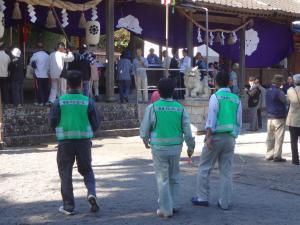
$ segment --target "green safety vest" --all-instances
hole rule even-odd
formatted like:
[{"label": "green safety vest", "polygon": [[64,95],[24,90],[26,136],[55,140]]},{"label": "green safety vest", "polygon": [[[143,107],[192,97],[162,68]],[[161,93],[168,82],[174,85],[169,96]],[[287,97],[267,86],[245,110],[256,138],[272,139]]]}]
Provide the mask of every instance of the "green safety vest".
[{"label": "green safety vest", "polygon": [[88,112],[89,98],[81,94],[67,94],[59,97],[59,102],[61,115],[60,122],[56,129],[56,136],[59,141],[63,140],[72,139],[88,139],[93,137],[93,132],[89,120],[88,116]]},{"label": "green safety vest", "polygon": [[181,145],[183,142],[182,119],[184,107],[180,103],[173,101],[159,100],[153,104],[154,111],[156,119],[156,123],[151,133],[150,144],[153,145],[169,146],[174,145]]},{"label": "green safety vest", "polygon": [[233,135],[235,137],[239,134],[235,133],[237,132],[237,128],[241,126],[238,124],[237,117],[237,113],[240,102],[239,97],[236,95],[230,92],[222,91],[217,91],[215,95],[216,95],[219,105],[219,110],[217,116],[216,131],[215,129],[214,133],[229,133]]}]

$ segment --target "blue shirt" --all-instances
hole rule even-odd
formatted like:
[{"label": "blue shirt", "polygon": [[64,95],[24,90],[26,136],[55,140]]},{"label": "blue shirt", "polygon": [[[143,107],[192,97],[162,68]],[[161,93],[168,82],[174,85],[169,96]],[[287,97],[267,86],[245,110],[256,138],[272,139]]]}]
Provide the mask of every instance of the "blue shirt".
[{"label": "blue shirt", "polygon": [[159,58],[156,54],[150,54],[147,56],[147,60],[149,64],[161,64],[161,62]]},{"label": "blue shirt", "polygon": [[117,66],[117,80],[131,80],[132,68],[133,67],[131,61],[129,59],[125,58],[121,58],[118,63]]},{"label": "blue shirt", "polygon": [[273,119],[285,119],[287,114],[287,100],[282,90],[278,88],[274,85],[272,85],[271,88],[268,89],[266,93],[266,107],[268,115],[268,118]]},{"label": "blue shirt", "polygon": [[133,72],[135,76],[146,77],[147,77],[146,69],[144,69],[148,67],[148,62],[146,58],[142,57],[138,58],[135,58],[133,61]]}]

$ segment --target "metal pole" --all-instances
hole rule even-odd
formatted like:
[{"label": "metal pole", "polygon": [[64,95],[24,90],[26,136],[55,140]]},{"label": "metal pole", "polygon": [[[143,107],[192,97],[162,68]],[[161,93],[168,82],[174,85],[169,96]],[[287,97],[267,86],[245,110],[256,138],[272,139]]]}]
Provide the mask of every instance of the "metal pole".
[{"label": "metal pole", "polygon": [[165,77],[169,76],[168,75],[168,64],[166,60],[168,60],[169,56],[168,50],[169,44],[169,5],[167,4],[165,5],[166,9],[166,29],[165,33],[166,45],[166,51],[165,66]]},{"label": "metal pole", "polygon": [[209,51],[208,46],[208,40],[209,42],[208,31],[209,27],[208,20],[208,9],[206,8],[202,8],[205,10],[206,14],[206,68],[207,66],[206,70],[207,74],[206,74],[208,77],[208,71],[209,73],[208,68],[209,70],[208,65],[208,49]]}]

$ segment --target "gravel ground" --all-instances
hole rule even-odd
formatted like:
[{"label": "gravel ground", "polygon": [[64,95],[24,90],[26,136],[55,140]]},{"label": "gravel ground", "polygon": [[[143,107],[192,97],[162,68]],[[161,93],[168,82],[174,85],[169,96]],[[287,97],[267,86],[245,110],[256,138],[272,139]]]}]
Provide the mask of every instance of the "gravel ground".
[{"label": "gravel ground", "polygon": [[101,206],[101,212],[97,214],[90,214],[88,205],[86,201],[86,191],[82,180],[74,165],[74,193],[76,197],[76,216],[67,217],[58,213],[58,208],[62,202],[59,190],[59,180],[56,165],[56,150],[54,144],[39,148],[9,149],[0,152],[0,225],[51,224],[67,224],[71,225],[82,224],[122,225],[120,224],[153,225],[159,224],[194,225],[202,224],[209,225],[254,225],[259,224],[282,225],[293,225],[300,224],[300,167],[290,165],[290,148],[288,132],[285,139],[284,155],[289,161],[285,163],[264,162],[266,132],[252,134],[242,134],[237,141],[234,174],[234,208],[229,211],[220,211],[216,206],[219,182],[217,168],[213,172],[211,182],[211,208],[199,208],[192,206],[189,199],[194,194],[197,168],[203,137],[197,137],[197,147],[192,164],[188,164],[184,147],[181,164],[182,170],[182,211],[170,219],[163,220],[154,215],[157,208],[157,193],[150,152],[143,148],[142,143],[138,137],[124,138],[99,139],[93,141],[93,166],[97,182],[97,191]]}]

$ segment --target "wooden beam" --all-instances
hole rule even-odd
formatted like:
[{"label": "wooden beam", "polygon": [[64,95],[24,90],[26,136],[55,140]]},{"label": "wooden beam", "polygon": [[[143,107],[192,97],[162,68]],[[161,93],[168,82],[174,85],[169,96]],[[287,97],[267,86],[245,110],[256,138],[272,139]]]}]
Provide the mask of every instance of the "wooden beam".
[{"label": "wooden beam", "polygon": [[[186,44],[188,52],[188,56],[192,58],[190,59],[193,59],[193,53],[194,55],[193,50],[193,22],[187,18],[186,19]],[[192,16],[191,13],[189,13],[191,17]]]},{"label": "wooden beam", "polygon": [[246,69],[245,60],[246,57],[245,52],[245,41],[246,37],[245,32],[246,31],[245,27],[240,30],[240,62],[239,60],[240,73],[238,77],[238,86],[240,90],[241,93],[243,93],[243,91],[245,84],[245,67]]},{"label": "wooden beam", "polygon": [[[228,17],[220,16],[214,16],[210,15],[209,18],[209,22],[212,23],[226,24],[235,25],[241,25],[242,23],[241,19],[239,18]],[[205,22],[205,15],[199,14],[193,14],[193,17],[196,21]]]},{"label": "wooden beam", "polygon": [[114,79],[115,69],[114,60],[115,62],[114,53],[114,0],[106,0],[106,51],[106,55],[108,62],[106,68],[106,77],[105,75],[106,81],[106,101],[111,102],[116,100],[115,96],[114,95]]}]

